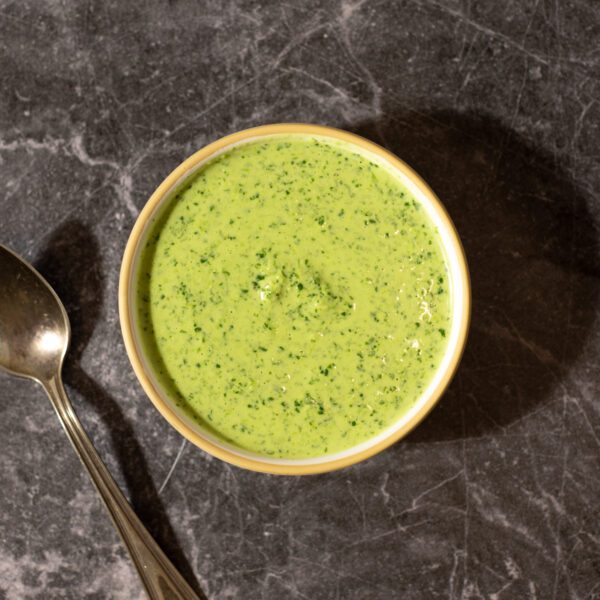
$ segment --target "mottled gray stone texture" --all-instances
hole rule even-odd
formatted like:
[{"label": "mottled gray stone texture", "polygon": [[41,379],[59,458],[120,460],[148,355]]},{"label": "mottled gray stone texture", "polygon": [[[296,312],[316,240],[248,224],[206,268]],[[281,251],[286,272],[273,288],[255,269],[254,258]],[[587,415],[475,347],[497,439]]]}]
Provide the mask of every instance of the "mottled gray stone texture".
[{"label": "mottled gray stone texture", "polygon": [[[600,4],[595,0],[387,0],[287,2],[0,0],[0,241],[32,261],[65,299],[75,335],[64,378],[76,409],[105,461],[140,515],[172,560],[209,600],[244,599],[279,600],[600,599],[600,78]],[[439,406],[407,439],[362,464],[331,474],[301,478],[266,476],[228,466],[183,441],[148,402],[129,366],[117,321],[117,283],[122,252],[137,214],[158,183],[190,153],[224,134],[255,125],[283,121],[316,122],[353,130],[395,151],[426,178],[444,201],[462,236],[473,276],[474,311],[468,348],[458,374]],[[40,387],[0,374],[0,599],[136,600],[144,595],[124,550]]]}]

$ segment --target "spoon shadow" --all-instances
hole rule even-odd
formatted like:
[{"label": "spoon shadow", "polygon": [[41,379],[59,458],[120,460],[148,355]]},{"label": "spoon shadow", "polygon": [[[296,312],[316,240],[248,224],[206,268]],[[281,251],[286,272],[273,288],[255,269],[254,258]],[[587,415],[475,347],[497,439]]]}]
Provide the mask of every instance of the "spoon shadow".
[{"label": "spoon shadow", "polygon": [[104,282],[101,257],[97,241],[89,227],[83,223],[73,220],[61,225],[52,235],[35,266],[55,290],[65,305],[70,321],[72,333],[71,344],[63,370],[64,381],[81,395],[105,424],[110,432],[110,441],[124,478],[132,506],[153,537],[194,590],[201,600],[208,600],[199,588],[195,576],[171,526],[162,501],[151,477],[146,458],[133,429],[119,404],[95,381],[84,370],[81,365],[82,355],[91,337],[101,313]]}]

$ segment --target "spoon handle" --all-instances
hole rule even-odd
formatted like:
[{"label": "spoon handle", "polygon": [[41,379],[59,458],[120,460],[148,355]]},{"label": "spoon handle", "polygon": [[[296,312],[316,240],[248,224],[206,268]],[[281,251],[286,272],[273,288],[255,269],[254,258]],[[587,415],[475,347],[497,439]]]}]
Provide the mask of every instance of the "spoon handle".
[{"label": "spoon handle", "polygon": [[150,600],[200,600],[192,589],[162,551],[136,515],[102,461],[78,419],[66,394],[60,376],[55,377],[42,383],[74,448],[85,466],[134,562]]}]

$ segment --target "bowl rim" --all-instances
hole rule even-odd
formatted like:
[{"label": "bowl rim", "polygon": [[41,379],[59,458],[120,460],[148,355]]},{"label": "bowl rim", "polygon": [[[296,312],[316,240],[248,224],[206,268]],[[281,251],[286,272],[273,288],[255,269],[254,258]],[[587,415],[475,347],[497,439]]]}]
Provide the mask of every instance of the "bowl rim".
[{"label": "bowl rim", "polygon": [[[455,227],[447,211],[433,190],[412,168],[390,151],[359,135],[329,126],[299,123],[276,123],[249,128],[223,137],[205,146],[187,158],[166,177],[150,197],[138,216],[128,239],[122,260],[119,281],[118,298],[120,323],[126,351],[136,376],[145,392],[160,414],[186,439],[211,455],[236,466],[259,472],[283,475],[301,475],[323,473],[343,468],[362,461],[384,450],[408,434],[424,419],[438,402],[454,376],[465,348],[471,317],[471,283],[464,249]],[[329,461],[307,464],[292,464],[270,463],[267,456],[261,461],[237,454],[213,443],[193,429],[180,417],[152,382],[143,365],[135,340],[130,292],[134,260],[147,223],[167,194],[200,163],[227,147],[249,139],[279,134],[300,134],[321,136],[335,139],[355,145],[375,154],[412,181],[428,199],[447,233],[451,247],[445,250],[457,258],[460,281],[454,283],[462,287],[463,305],[461,313],[452,317],[460,319],[457,343],[448,365],[439,382],[419,410],[401,427],[374,445],[355,453]]]}]

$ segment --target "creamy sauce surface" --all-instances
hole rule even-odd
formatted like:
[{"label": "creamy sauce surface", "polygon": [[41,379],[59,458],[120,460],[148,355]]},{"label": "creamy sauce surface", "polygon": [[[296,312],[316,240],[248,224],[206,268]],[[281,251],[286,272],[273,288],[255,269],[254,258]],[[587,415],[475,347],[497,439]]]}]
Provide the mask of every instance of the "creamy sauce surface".
[{"label": "creamy sauce surface", "polygon": [[439,236],[422,206],[386,166],[368,158],[351,145],[325,138],[288,135],[265,138],[236,147],[207,163],[173,197],[151,225],[141,253],[137,278],[136,310],[144,352],[165,392],[189,415],[216,436],[240,448],[270,457],[307,458],[338,452],[373,437],[392,424],[415,403],[431,380],[446,350],[451,312],[448,273]]}]

